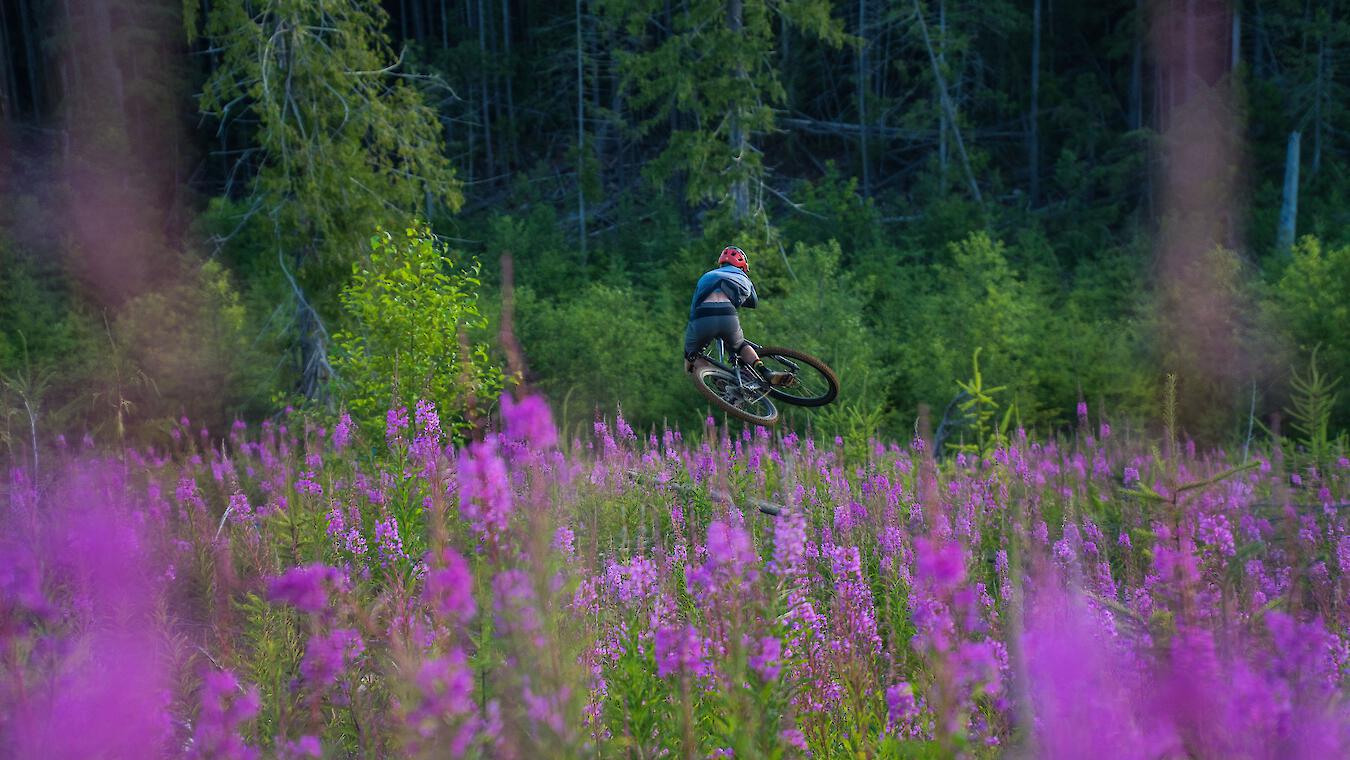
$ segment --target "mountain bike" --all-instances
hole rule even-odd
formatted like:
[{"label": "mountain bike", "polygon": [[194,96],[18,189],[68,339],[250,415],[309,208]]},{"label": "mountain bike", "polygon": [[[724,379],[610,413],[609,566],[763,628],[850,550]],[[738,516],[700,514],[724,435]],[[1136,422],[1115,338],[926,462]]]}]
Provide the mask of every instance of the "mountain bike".
[{"label": "mountain bike", "polygon": [[806,407],[818,407],[829,403],[837,397],[840,382],[833,370],[821,360],[807,353],[784,347],[764,346],[749,342],[770,371],[789,373],[788,383],[772,386],[734,352],[729,352],[724,341],[719,339],[704,349],[690,374],[696,388],[715,407],[744,421],[766,426],[775,425],[779,418],[779,410],[774,401]]}]

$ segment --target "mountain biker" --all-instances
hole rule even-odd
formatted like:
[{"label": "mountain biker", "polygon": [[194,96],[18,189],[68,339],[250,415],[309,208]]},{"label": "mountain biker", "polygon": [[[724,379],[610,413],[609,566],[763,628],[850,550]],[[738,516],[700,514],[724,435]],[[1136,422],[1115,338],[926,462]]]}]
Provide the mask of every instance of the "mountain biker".
[{"label": "mountain biker", "polygon": [[758,296],[748,275],[749,265],[745,252],[737,246],[729,246],[723,249],[717,261],[718,267],[704,274],[698,281],[692,301],[689,319],[686,329],[684,347],[686,372],[693,372],[698,362],[704,361],[699,357],[704,347],[713,340],[719,338],[761,377],[772,385],[782,385],[791,381],[791,373],[770,371],[754,349],[745,339],[738,320],[737,311],[740,307],[757,308]]}]

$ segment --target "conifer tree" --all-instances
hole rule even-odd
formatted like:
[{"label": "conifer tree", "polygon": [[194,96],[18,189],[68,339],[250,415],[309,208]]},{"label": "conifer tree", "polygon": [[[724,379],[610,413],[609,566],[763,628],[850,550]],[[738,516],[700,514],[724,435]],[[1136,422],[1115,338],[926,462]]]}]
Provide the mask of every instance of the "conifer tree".
[{"label": "conifer tree", "polygon": [[[357,0],[317,3],[310,0],[215,0],[209,7],[205,30],[222,57],[202,92],[202,110],[220,120],[222,130],[241,122],[252,131],[234,171],[251,174],[246,214],[260,214],[271,223],[277,261],[296,298],[302,393],[316,395],[327,370],[326,333],[313,302],[328,297],[376,226],[405,227],[410,216],[436,203],[455,211],[463,201],[459,185],[445,155],[442,128],[420,93],[401,74],[384,31],[388,18],[377,1]],[[311,281],[324,292],[308,293],[305,285]]]},{"label": "conifer tree", "polygon": [[660,181],[682,173],[688,202],[714,201],[738,225],[745,225],[753,216],[750,195],[762,176],[763,164],[751,138],[774,129],[773,107],[785,99],[774,52],[778,17],[797,29],[837,45],[845,40],[842,21],[831,17],[828,0],[693,0],[669,14],[669,25],[661,23],[663,4],[655,0],[602,0],[600,11],[621,21],[628,34],[640,41],[638,48],[618,54],[633,107],[643,113],[637,128],[646,134],[667,123],[674,123],[662,152],[651,166],[651,176]]}]

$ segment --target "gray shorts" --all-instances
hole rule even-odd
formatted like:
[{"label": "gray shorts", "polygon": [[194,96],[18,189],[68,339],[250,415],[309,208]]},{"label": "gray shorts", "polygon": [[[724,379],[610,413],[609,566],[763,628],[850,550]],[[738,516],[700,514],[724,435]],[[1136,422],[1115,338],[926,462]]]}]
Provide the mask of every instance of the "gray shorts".
[{"label": "gray shorts", "polygon": [[727,350],[735,353],[744,341],[744,336],[740,326],[736,309],[732,304],[725,302],[699,304],[694,310],[693,317],[687,324],[684,343],[684,352],[687,360],[697,354],[712,341],[720,338],[725,341]]}]

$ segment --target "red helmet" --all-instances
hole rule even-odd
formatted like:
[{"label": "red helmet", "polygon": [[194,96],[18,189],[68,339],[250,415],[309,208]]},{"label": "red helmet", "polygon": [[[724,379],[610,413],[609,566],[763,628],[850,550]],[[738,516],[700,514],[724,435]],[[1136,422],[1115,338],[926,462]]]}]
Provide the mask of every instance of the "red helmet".
[{"label": "red helmet", "polygon": [[748,274],[749,270],[749,265],[747,257],[744,251],[738,247],[734,246],[728,246],[722,250],[718,260],[718,266],[729,264],[739,268]]}]

